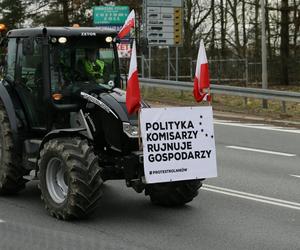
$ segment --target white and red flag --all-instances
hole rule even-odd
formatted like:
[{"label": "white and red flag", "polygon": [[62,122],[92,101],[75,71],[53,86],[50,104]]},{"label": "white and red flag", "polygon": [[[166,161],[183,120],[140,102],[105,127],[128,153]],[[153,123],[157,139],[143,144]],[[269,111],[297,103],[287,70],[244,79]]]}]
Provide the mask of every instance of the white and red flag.
[{"label": "white and red flag", "polygon": [[135,27],[135,13],[133,9],[129,14],[123,26],[119,32],[118,35],[119,38],[122,39],[129,33],[131,29]]},{"label": "white and red flag", "polygon": [[140,107],[141,98],[140,93],[139,83],[137,65],[136,48],[136,44],[134,39],[133,43],[130,62],[127,85],[126,94],[126,105],[128,113],[131,114],[138,111]]},{"label": "white and red flag", "polygon": [[208,64],[208,62],[206,54],[204,45],[203,40],[201,40],[199,49],[198,53],[194,83],[194,90],[193,88],[194,97],[197,102],[201,102],[203,100],[210,102],[211,101],[211,97],[209,92],[210,84]]}]

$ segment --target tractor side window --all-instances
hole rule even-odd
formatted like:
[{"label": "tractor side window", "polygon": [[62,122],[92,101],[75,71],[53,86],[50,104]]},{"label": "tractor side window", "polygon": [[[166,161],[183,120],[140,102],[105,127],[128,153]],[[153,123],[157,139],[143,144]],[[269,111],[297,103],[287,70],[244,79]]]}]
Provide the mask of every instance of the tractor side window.
[{"label": "tractor side window", "polygon": [[37,92],[42,86],[42,55],[41,53],[42,49],[41,44],[41,40],[37,39],[33,40],[32,47],[34,48],[30,48],[31,52],[28,54],[28,48],[25,48],[26,44],[25,39],[29,39],[24,37],[24,39],[20,39],[19,43],[18,52],[18,72],[20,79],[18,79],[22,85],[35,94],[39,94]]},{"label": "tractor side window", "polygon": [[16,38],[10,38],[9,41],[8,46],[7,61],[6,78],[11,81],[14,81],[15,77],[15,71],[16,57],[17,47]]},{"label": "tractor side window", "polygon": [[72,69],[73,65],[71,65],[72,57],[70,48],[66,47],[67,48],[63,47],[63,49],[59,47],[54,47],[51,51],[50,65],[51,75],[51,89],[52,93],[59,92],[61,92],[63,88],[69,85],[70,85],[73,74]]},{"label": "tractor side window", "polygon": [[32,127],[43,127],[44,122],[43,101],[43,88],[42,65],[42,44],[39,38],[31,39],[33,38],[21,38],[18,42],[17,67],[17,77],[16,75],[17,90],[24,106],[26,111],[29,122]]}]

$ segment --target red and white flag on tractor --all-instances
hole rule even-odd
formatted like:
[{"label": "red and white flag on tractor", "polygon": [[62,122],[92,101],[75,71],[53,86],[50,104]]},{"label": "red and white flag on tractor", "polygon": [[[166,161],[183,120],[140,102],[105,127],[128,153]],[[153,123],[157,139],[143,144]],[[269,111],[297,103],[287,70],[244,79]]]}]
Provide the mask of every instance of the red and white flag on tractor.
[{"label": "red and white flag on tractor", "polygon": [[122,39],[130,32],[131,28],[134,28],[135,26],[135,13],[133,9],[128,16],[123,26],[119,32],[118,35],[119,38]]},{"label": "red and white flag on tractor", "polygon": [[140,107],[140,103],[141,99],[140,92],[138,74],[137,65],[136,48],[136,44],[134,39],[133,43],[130,62],[127,85],[126,94],[126,105],[128,113],[131,114],[138,111]]},{"label": "red and white flag on tractor", "polygon": [[194,87],[193,94],[194,92],[194,97],[197,102],[201,102],[203,100],[210,102],[211,101],[211,97],[209,92],[210,84],[208,62],[206,54],[204,45],[203,40],[201,40],[199,49],[198,53],[194,83]]}]

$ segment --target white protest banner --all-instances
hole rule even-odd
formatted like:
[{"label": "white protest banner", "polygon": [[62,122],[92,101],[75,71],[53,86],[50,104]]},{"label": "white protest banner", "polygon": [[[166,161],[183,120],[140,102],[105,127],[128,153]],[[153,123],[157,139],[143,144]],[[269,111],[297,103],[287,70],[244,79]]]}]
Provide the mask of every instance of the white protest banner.
[{"label": "white protest banner", "polygon": [[206,107],[183,107],[161,108],[152,108],[142,109],[140,114],[141,124],[141,132],[143,144],[144,158],[144,167],[146,183],[155,183],[195,179],[208,178],[217,176],[217,169],[216,158],[215,141],[213,125],[213,117],[212,106]]}]

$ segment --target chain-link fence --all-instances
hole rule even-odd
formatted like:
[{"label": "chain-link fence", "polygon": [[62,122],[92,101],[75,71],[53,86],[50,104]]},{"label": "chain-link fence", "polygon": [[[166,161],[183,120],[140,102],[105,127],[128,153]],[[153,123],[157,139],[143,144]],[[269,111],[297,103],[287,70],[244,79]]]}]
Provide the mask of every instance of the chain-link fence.
[{"label": "chain-link fence", "polygon": [[[188,57],[180,58],[176,62],[176,58],[171,58],[161,57],[149,59],[149,58],[143,60],[143,58],[139,56],[138,61],[140,75],[143,77],[150,78],[163,79],[189,81],[193,79],[195,72],[196,65],[196,61]],[[246,83],[248,80],[248,64],[247,60],[243,59],[228,59],[224,60],[209,60],[210,77],[212,82],[219,83]]]},{"label": "chain-link fence", "polygon": [[[221,59],[217,60],[209,60],[210,78],[213,83],[222,84],[230,84],[247,85],[252,84],[257,85],[261,85],[261,79],[262,71],[261,62],[245,59]],[[139,72],[142,77],[150,78],[163,79],[188,81],[192,81],[194,76],[196,65],[196,61],[188,57],[180,58],[178,60],[178,65],[176,69],[176,58],[171,58],[169,59],[165,56],[160,56],[152,59],[139,57],[138,62]],[[268,81],[269,85],[280,84],[281,82],[281,62],[278,60],[270,60],[268,63]],[[297,85],[300,85],[300,60],[290,60],[288,66],[290,83]],[[177,68],[177,74],[175,73]]]},{"label": "chain-link fence", "polygon": [[[248,81],[248,61],[245,59],[221,59],[219,60],[209,60],[209,66],[210,78],[212,82],[221,84],[230,83],[247,83]],[[193,61],[193,68],[197,67],[196,66],[196,61]]]},{"label": "chain-link fence", "polygon": [[[281,63],[279,60],[273,59],[275,60],[269,60],[267,64],[268,70],[268,82],[271,84],[280,84],[281,82]],[[300,60],[298,60],[290,59],[288,63],[288,72],[289,80],[291,84],[300,85]],[[256,62],[250,61],[248,64],[248,73],[249,77],[248,82],[251,83],[256,83],[260,84],[261,82],[262,67],[261,62]]]}]

